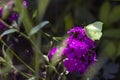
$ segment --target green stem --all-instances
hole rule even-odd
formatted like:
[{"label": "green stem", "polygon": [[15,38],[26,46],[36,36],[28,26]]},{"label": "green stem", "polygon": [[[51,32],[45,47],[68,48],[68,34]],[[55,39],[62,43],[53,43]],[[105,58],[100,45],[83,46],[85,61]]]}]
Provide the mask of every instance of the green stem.
[{"label": "green stem", "polygon": [[18,71],[20,74],[29,79],[31,77],[28,76],[24,73],[20,71]]},{"label": "green stem", "polygon": [[12,67],[13,69],[18,72],[25,77],[29,79],[30,77],[24,73],[20,71],[16,68],[13,66]]},{"label": "green stem", "polygon": [[[26,35],[23,33],[19,32],[20,34],[31,42],[33,50],[35,54],[35,72],[36,80],[39,80],[39,65],[40,61],[39,63],[40,59],[40,58],[44,58],[41,51],[39,49],[41,42],[40,43],[41,39],[40,41],[41,37],[41,33],[38,34],[39,37],[36,41],[34,37],[30,37]],[[37,42],[39,43],[35,43],[36,42]],[[39,38],[39,42],[38,41]]]},{"label": "green stem", "polygon": [[4,21],[0,18],[0,22],[5,25],[5,26],[9,28],[10,26]]},{"label": "green stem", "polygon": [[[35,71],[23,61],[12,49],[10,49],[14,56],[22,63],[29,69],[33,72]],[[9,46],[1,39],[0,41],[7,47]]]}]

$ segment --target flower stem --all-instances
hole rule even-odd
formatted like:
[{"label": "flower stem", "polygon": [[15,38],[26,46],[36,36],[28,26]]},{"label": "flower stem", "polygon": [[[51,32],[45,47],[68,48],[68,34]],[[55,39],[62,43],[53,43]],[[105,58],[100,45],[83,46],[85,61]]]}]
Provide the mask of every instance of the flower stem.
[{"label": "flower stem", "polygon": [[[11,48],[10,50],[17,59],[22,63],[29,69],[33,72],[35,71],[21,59]],[[7,47],[10,47],[1,39],[0,41]]]}]

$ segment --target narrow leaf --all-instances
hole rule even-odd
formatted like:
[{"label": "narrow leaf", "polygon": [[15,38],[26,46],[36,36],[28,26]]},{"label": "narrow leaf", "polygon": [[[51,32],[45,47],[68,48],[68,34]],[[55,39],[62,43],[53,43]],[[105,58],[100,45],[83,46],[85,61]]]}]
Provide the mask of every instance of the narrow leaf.
[{"label": "narrow leaf", "polygon": [[16,29],[9,29],[5,31],[0,35],[2,37],[9,34],[13,33],[17,31]]},{"label": "narrow leaf", "polygon": [[42,22],[38,25],[31,29],[29,34],[30,36],[36,33],[42,28],[49,23],[48,21],[44,21]]},{"label": "narrow leaf", "polygon": [[32,16],[32,18],[35,18],[37,15],[37,10],[35,10]]},{"label": "narrow leaf", "polygon": [[35,77],[32,77],[27,80],[35,80]]},{"label": "narrow leaf", "polygon": [[2,49],[3,55],[6,61],[9,66],[12,66],[12,60],[11,56],[10,47],[6,48],[8,49],[6,51],[4,46],[2,46]]},{"label": "narrow leaf", "polygon": [[4,58],[2,57],[0,57],[0,63],[2,63],[6,62]]},{"label": "narrow leaf", "polygon": [[41,21],[43,17],[47,7],[50,1],[51,0],[37,0],[38,5],[37,3],[38,7],[38,17],[37,15],[38,18],[37,19],[39,23]]}]

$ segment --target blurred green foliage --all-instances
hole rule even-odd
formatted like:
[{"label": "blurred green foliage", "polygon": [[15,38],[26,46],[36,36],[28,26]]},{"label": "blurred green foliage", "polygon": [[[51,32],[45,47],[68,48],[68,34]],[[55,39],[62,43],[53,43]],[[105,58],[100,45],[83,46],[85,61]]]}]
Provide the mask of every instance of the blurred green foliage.
[{"label": "blurred green foliage", "polygon": [[[61,71],[62,68],[57,70],[59,71],[57,73],[56,67],[52,66],[49,62],[47,55],[50,48],[57,45],[61,43],[61,41],[65,38],[62,36],[66,35],[67,30],[74,26],[79,26],[84,27],[88,24],[96,21],[100,21],[104,23],[103,28],[103,35],[101,40],[100,41],[96,41],[96,50],[98,58],[98,64],[96,61],[96,63],[92,68],[91,72],[88,74],[92,74],[92,69],[96,70],[94,76],[102,68],[106,61],[106,60],[110,60],[115,63],[120,61],[120,8],[120,1],[114,0],[61,0],[28,0],[29,4],[29,8],[27,9],[23,7],[22,2],[24,0],[14,0],[15,2],[15,6],[14,10],[18,12],[20,17],[16,23],[18,23],[15,29],[11,29],[11,27],[7,30],[3,32],[4,31],[0,31],[1,35],[0,39],[1,41],[1,45],[3,44],[4,46],[0,46],[1,48],[0,56],[0,73],[5,72],[13,74],[17,76],[18,74],[12,73],[12,72],[11,68],[13,71],[17,71],[22,75],[21,80],[25,80],[26,78],[30,80],[38,80],[39,75],[40,76],[41,80],[45,80],[43,75],[45,70],[47,71],[46,74],[47,77],[46,80],[55,80],[57,75],[63,79],[61,80],[77,80],[81,78],[80,76],[74,75],[69,74],[66,78],[64,73],[60,76],[59,76],[62,72]],[[6,17],[9,13],[8,8],[4,10],[5,22],[6,20],[7,22]],[[13,45],[12,41],[18,43],[17,48],[10,45]],[[22,70],[18,68],[18,70],[16,65],[25,66],[21,68],[23,69]],[[116,80],[120,80],[119,79],[120,74],[118,73]],[[6,0],[2,1],[0,5],[4,4]],[[7,73],[3,76],[2,80],[4,76],[8,75]],[[49,24],[46,23],[46,21],[49,21]],[[3,66],[5,66],[5,69],[3,69]],[[5,40],[5,43],[2,41]],[[56,66],[59,68],[59,65]],[[3,71],[1,71],[2,68]],[[13,32],[18,32],[16,33]],[[25,42],[23,41],[26,40]],[[48,66],[45,65],[47,64]],[[98,66],[97,68],[95,67]],[[34,78],[37,77],[36,79]]]}]

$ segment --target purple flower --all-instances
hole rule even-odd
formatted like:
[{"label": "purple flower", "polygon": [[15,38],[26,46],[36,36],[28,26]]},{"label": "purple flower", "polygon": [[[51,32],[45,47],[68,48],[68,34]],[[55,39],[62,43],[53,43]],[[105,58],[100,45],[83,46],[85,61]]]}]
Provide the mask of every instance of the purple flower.
[{"label": "purple flower", "polygon": [[89,50],[89,46],[84,42],[81,42],[76,40],[72,40],[70,44],[69,42],[68,45],[64,51],[64,55],[67,57],[75,57],[76,56],[80,58],[84,55],[82,54],[86,54]]},{"label": "purple flower", "polygon": [[3,29],[7,27],[2,23],[0,21],[0,29]]},{"label": "purple flower", "polygon": [[79,40],[83,39],[84,35],[85,37],[85,33],[84,29],[77,26],[77,27],[72,28],[72,29],[67,32],[70,36],[68,37],[73,38]]},{"label": "purple flower", "polygon": [[2,17],[3,8],[1,6],[0,9],[0,17]]},{"label": "purple flower", "polygon": [[23,6],[26,8],[28,8],[28,4],[27,0],[24,0],[23,2]]},{"label": "purple flower", "polygon": [[[94,41],[93,41],[89,38],[87,37],[85,33],[85,29],[83,28],[81,28],[77,26],[78,27],[75,27],[69,30],[68,33],[69,36],[65,42],[66,42],[67,46],[64,47],[63,54],[64,55],[66,59],[64,61],[64,65],[69,72],[74,73],[72,72],[77,72],[81,74],[82,74],[86,71],[89,66],[89,65],[93,64],[96,59],[96,54],[94,50],[95,46]],[[53,48],[50,52],[49,54],[52,54],[48,56],[51,58],[52,58],[52,55],[53,57],[55,50],[56,52],[56,47],[55,49]]]},{"label": "purple flower", "polygon": [[57,50],[57,48],[55,47],[51,49],[48,54],[49,59],[51,60]]},{"label": "purple flower", "polygon": [[19,16],[18,13],[17,13],[13,11],[9,19],[12,21],[17,20]]},{"label": "purple flower", "polygon": [[77,72],[82,74],[83,72],[84,74],[84,70],[85,71],[87,67],[86,68],[87,65],[88,64],[84,62],[84,63],[79,60],[77,60],[73,58],[66,58],[66,60],[64,62],[64,66],[66,67],[68,71],[72,73]]},{"label": "purple flower", "polygon": [[[93,63],[96,59],[96,53],[93,51],[91,51],[95,48],[94,43],[94,41],[93,41],[86,36],[84,28],[76,27],[73,28],[69,31],[68,32],[69,35],[68,40],[68,44],[64,51],[64,55],[66,56],[66,60],[64,61],[64,65],[69,72],[77,72],[82,74],[83,73],[86,71],[88,66]],[[70,69],[72,68],[74,67],[74,69]]]}]

